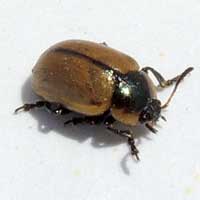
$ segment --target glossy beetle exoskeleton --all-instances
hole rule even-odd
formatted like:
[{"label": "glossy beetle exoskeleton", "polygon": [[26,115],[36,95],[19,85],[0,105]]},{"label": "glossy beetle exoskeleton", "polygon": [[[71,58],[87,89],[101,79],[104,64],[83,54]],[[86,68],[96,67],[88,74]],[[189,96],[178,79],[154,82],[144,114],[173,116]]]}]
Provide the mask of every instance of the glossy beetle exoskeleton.
[{"label": "glossy beetle exoskeleton", "polygon": [[[22,109],[26,111],[30,110],[36,107],[45,107],[56,114],[66,114],[72,111],[86,115],[82,118],[74,118],[66,122],[65,124],[71,123],[76,124],[81,123],[98,124],[103,123],[107,129],[119,135],[126,137],[131,148],[131,152],[138,159],[138,151],[135,145],[134,138],[130,131],[126,130],[119,130],[114,128],[113,124],[116,120],[124,124],[135,126],[140,123],[144,124],[153,132],[157,132],[153,126],[160,117],[166,119],[161,114],[161,110],[166,107],[174,94],[180,81],[194,68],[188,68],[181,74],[169,80],[165,80],[160,73],[150,67],[146,67],[140,70],[137,62],[132,58],[120,52],[109,47],[104,43],[97,43],[79,40],[69,40],[56,44],[43,53],[33,69],[32,84],[33,89],[36,94],[44,99],[33,104],[26,104],[16,110],[16,112]],[[156,88],[148,75],[149,70],[153,74],[158,81],[160,87],[164,88],[175,83],[175,87],[169,99],[163,106],[157,98],[156,93]]]}]

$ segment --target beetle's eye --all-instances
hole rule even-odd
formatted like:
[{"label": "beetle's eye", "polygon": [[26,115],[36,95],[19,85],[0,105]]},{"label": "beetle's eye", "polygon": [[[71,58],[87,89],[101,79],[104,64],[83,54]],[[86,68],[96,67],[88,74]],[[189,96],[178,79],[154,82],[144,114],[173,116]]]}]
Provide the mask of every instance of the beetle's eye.
[{"label": "beetle's eye", "polygon": [[148,110],[145,114],[144,112],[143,119],[146,121],[148,121],[152,119],[152,116],[150,112],[149,114]]}]

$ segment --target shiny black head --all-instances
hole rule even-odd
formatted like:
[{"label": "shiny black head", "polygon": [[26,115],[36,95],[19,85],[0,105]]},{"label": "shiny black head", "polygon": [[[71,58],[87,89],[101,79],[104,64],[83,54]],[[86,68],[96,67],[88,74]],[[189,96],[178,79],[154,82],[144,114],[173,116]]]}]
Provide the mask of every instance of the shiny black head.
[{"label": "shiny black head", "polygon": [[161,111],[161,102],[159,100],[155,99],[150,99],[145,107],[144,107],[139,116],[139,119],[140,123],[144,123],[150,121],[157,121],[159,119]]}]

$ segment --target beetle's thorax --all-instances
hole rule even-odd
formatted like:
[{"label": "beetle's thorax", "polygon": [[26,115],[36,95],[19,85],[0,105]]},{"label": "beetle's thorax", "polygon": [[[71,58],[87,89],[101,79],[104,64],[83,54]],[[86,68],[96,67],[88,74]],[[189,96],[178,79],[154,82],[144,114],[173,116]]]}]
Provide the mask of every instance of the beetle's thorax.
[{"label": "beetle's thorax", "polygon": [[151,99],[156,99],[156,95],[155,88],[152,82],[148,76],[147,75],[147,74],[141,71],[132,71],[121,76],[117,77],[117,81],[116,81],[114,93],[112,99],[112,114],[117,120],[130,125],[135,125],[140,122],[139,121],[139,116],[142,111],[146,106]]},{"label": "beetle's thorax", "polygon": [[118,78],[112,100],[112,106],[118,108],[123,108],[128,111],[133,112],[140,112],[147,104],[149,100],[150,99],[155,98],[154,86],[147,75],[143,72],[139,71],[133,71],[135,72],[130,72],[126,74],[122,77],[118,77]]}]

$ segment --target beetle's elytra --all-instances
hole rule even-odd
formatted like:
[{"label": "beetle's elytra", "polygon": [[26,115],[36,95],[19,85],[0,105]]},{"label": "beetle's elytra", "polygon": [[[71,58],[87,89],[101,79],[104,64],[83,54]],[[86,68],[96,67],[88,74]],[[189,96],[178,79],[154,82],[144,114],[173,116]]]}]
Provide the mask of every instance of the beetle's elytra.
[{"label": "beetle's elytra", "polygon": [[[98,124],[103,123],[107,129],[119,135],[126,137],[130,145],[132,154],[138,159],[138,151],[135,145],[133,136],[129,130],[118,130],[113,127],[114,122],[117,121],[128,125],[135,126],[140,123],[144,125],[153,132],[157,132],[153,126],[160,117],[165,119],[161,114],[161,110],[167,107],[179,84],[183,79],[193,68],[188,68],[181,74],[169,80],[165,80],[161,74],[151,67],[145,67],[140,70],[137,62],[132,58],[127,55],[109,47],[104,43],[97,43],[80,40],[69,40],[56,44],[43,53],[36,64],[33,70],[32,85],[34,92],[39,96],[43,98],[43,101],[39,101],[33,104],[26,104],[15,111],[23,110],[27,111],[37,107],[45,107],[56,114],[66,114],[72,111],[86,115],[82,118],[74,118],[66,122],[66,124],[71,123],[76,124],[81,123]],[[158,86],[164,88],[174,83],[175,87],[167,102],[163,106],[157,98],[156,92],[156,88],[148,75],[149,70],[155,77],[159,84]]]}]

